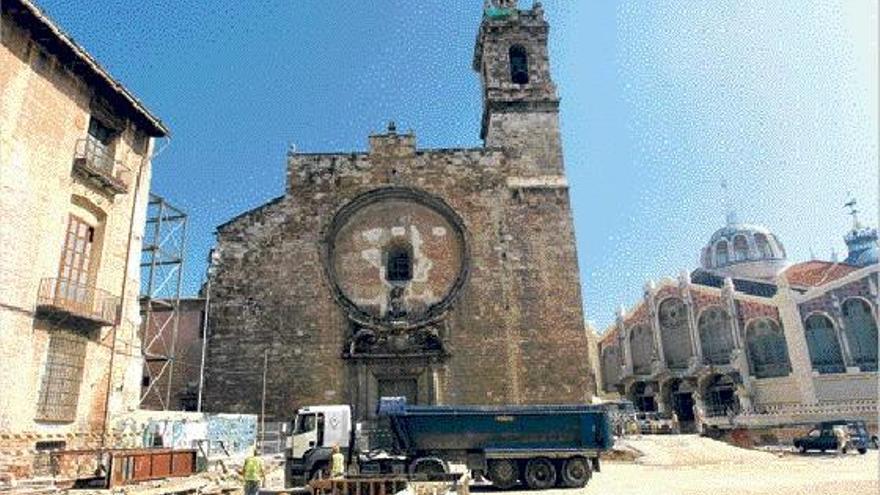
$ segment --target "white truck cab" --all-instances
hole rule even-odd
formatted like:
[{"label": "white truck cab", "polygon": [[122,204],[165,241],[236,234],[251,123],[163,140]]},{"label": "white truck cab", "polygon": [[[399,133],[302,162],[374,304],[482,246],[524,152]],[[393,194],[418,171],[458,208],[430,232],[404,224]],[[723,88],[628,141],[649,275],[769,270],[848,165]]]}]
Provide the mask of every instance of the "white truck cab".
[{"label": "white truck cab", "polygon": [[347,454],[350,444],[352,423],[350,406],[345,405],[322,405],[304,407],[297,411],[291,435],[289,439],[288,476],[294,479],[306,480],[319,475],[326,474],[329,464],[332,447],[337,444],[343,452]]}]

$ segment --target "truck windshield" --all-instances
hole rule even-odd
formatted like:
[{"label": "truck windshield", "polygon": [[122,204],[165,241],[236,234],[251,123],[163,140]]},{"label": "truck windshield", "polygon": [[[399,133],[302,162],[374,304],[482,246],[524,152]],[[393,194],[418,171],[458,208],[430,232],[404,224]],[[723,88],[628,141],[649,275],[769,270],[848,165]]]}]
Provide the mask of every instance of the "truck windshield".
[{"label": "truck windshield", "polygon": [[296,419],[296,424],[294,434],[298,434],[307,432],[311,431],[315,429],[317,425],[316,416],[315,414],[307,414],[303,415],[298,415]]}]

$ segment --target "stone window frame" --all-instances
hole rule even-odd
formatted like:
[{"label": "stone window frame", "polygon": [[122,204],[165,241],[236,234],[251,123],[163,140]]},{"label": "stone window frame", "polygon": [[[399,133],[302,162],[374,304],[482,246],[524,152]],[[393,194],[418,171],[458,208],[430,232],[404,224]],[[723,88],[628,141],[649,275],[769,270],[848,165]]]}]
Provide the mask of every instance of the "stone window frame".
[{"label": "stone window frame", "polygon": [[[620,383],[620,370],[619,361],[620,351],[618,345],[613,344],[605,346],[602,346],[600,359],[601,361],[603,388],[606,392],[611,392],[616,390],[616,385]],[[613,350],[614,356],[610,357]]]},{"label": "stone window frame", "polygon": [[[781,323],[772,317],[760,316],[751,319],[745,323],[746,348],[749,364],[750,375],[758,379],[767,378],[774,378],[788,376],[792,370],[790,354]],[[763,322],[771,323],[770,328],[775,331],[778,340],[775,344],[777,356],[773,356],[770,352],[775,350],[765,347],[767,342],[756,343],[752,332],[758,330],[757,325]]]},{"label": "stone window frame", "polygon": [[[640,375],[650,374],[652,357],[654,350],[654,341],[653,330],[648,322],[636,324],[627,329],[627,342],[630,352],[633,371],[633,374]],[[638,333],[639,338],[644,338],[649,344],[647,348],[646,362],[643,367],[641,362],[637,362],[637,356],[634,350],[633,344]]]},{"label": "stone window frame", "polygon": [[426,314],[417,320],[395,321],[395,325],[400,328],[411,328],[422,327],[440,320],[459,296],[470,275],[470,240],[469,233],[464,222],[457,212],[442,199],[420,189],[410,187],[386,186],[366,191],[342,203],[322,229],[323,239],[319,247],[326,279],[332,289],[334,299],[340,304],[350,320],[366,328],[385,328],[388,323],[385,319],[368,314],[347,298],[337,284],[335,268],[333,264],[334,248],[334,239],[340,228],[344,226],[351,216],[366,206],[388,199],[402,199],[414,201],[434,210],[447,220],[453,228],[452,234],[459,239],[461,247],[461,266],[456,280],[443,300],[431,306]]},{"label": "stone window frame", "polygon": [[[732,317],[726,309],[721,304],[712,304],[703,308],[698,312],[696,320],[697,332],[704,361],[710,364],[719,365],[730,364],[730,353],[734,350],[735,346],[734,336],[730,325]],[[722,323],[724,332],[728,338],[729,346],[726,350],[726,359],[722,360],[716,359],[719,355],[725,355],[724,347],[715,348],[706,346],[711,342],[719,340],[717,339],[705,338],[703,329],[704,327],[701,323],[704,316],[711,311],[719,311],[724,319]]]},{"label": "stone window frame", "polygon": [[[719,239],[713,246],[713,259],[715,267],[719,267],[727,265],[730,261],[730,253],[729,244],[726,239]],[[724,260],[721,259],[722,245],[723,246]]]},{"label": "stone window frame", "polygon": [[[842,323],[842,331],[849,345],[850,357],[853,366],[857,366],[862,371],[872,371],[877,372],[878,366],[877,345],[876,347],[878,329],[877,320],[877,310],[871,302],[865,298],[860,296],[850,296],[842,301],[840,307],[840,312]],[[873,356],[867,355],[868,359],[863,359],[862,347],[859,340],[855,338],[861,334],[853,333],[862,330],[866,330],[870,333],[870,327],[862,328],[854,330],[850,328],[850,323],[851,319],[846,315],[846,308],[849,303],[854,301],[858,301],[868,308],[867,314],[872,317],[868,320],[872,324],[874,332],[874,336],[866,339],[868,351],[873,350],[875,354]]]},{"label": "stone window frame", "polygon": [[749,260],[749,245],[748,238],[743,234],[738,234],[734,236],[732,243],[733,249],[733,262],[743,262]]},{"label": "stone window frame", "polygon": [[[660,342],[663,349],[663,354],[668,368],[674,368],[683,369],[687,367],[688,361],[693,357],[689,317],[687,304],[684,299],[675,295],[663,298],[656,305],[656,311],[657,327],[660,333]],[[670,366],[670,361],[669,357],[671,353],[675,348],[671,347],[667,351],[667,330],[673,330],[684,331],[687,338],[687,356],[683,362],[677,362]],[[681,306],[683,316],[680,327],[666,327],[661,320],[663,314],[662,310],[663,306],[673,301],[677,300]]]},{"label": "stone window frame", "polygon": [[[846,365],[839,333],[840,329],[831,316],[825,312],[817,311],[813,311],[806,316],[803,320],[803,325],[808,353],[810,358],[811,368],[821,374],[845,373],[846,369]],[[832,352],[836,350],[837,359],[832,362],[825,362],[818,360],[816,354],[815,339],[811,337],[811,332],[810,321],[820,317],[830,325],[824,328],[830,329],[834,348]]]},{"label": "stone window frame", "polygon": [[759,232],[754,235],[754,239],[757,252],[759,257],[765,259],[770,259],[774,258],[774,254],[772,245],[771,245],[769,237],[763,233]]},{"label": "stone window frame", "polygon": [[412,247],[407,243],[396,242],[387,246],[384,258],[385,272],[385,277],[387,281],[393,284],[405,284],[409,282],[413,279],[414,271]]},{"label": "stone window frame", "polygon": [[[522,85],[528,84],[530,80],[528,55],[528,51],[524,44],[514,43],[509,47],[508,51],[510,75],[510,79],[513,84]],[[524,74],[524,79],[520,76]]]}]

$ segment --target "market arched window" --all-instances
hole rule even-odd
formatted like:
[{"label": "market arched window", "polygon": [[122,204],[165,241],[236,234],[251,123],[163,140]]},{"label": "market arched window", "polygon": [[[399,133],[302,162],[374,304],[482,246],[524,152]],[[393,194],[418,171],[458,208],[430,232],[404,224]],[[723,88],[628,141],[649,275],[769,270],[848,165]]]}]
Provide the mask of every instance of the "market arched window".
[{"label": "market arched window", "polygon": [[526,84],[529,82],[528,63],[528,57],[526,49],[521,45],[512,45],[509,50],[511,81],[516,84]]},{"label": "market arched window", "polygon": [[733,243],[734,245],[734,257],[735,261],[746,261],[748,258],[748,250],[749,252],[748,241],[744,235],[737,235],[734,239]]},{"label": "market arched window", "polygon": [[619,378],[620,366],[618,348],[615,344],[602,349],[602,367],[603,387],[605,391],[610,392],[616,391],[616,385],[620,382]]},{"label": "market arched window", "polygon": [[805,332],[812,368],[820,373],[845,373],[845,366],[842,357],[837,335],[832,322],[827,316],[815,314],[807,318],[805,322]]},{"label": "market arched window", "polygon": [[715,246],[715,266],[722,266],[727,264],[729,260],[728,249],[728,245],[727,241],[723,240],[718,242]]},{"label": "market arched window", "polygon": [[768,318],[761,318],[748,324],[746,331],[746,337],[751,374],[758,378],[763,378],[787,376],[791,370],[786,341],[782,331],[777,322]]},{"label": "market arched window", "polygon": [[651,373],[651,363],[653,351],[653,336],[650,326],[646,325],[639,325],[631,330],[630,339],[630,350],[632,358],[633,373],[639,375],[647,375]]},{"label": "market arched window", "polygon": [[688,326],[688,310],[682,299],[673,297],[663,300],[658,307],[658,320],[663,351],[667,366],[672,369],[682,369],[688,367],[688,361],[692,354],[690,332]]},{"label": "market arched window", "polygon": [[756,233],[754,237],[757,250],[761,258],[769,259],[773,257],[773,253],[768,239],[766,235],[762,233]]},{"label": "market arched window", "polygon": [[843,302],[842,309],[844,321],[844,330],[849,346],[850,352],[854,365],[859,367],[861,371],[878,371],[878,349],[877,342],[878,336],[877,323],[871,307],[868,302],[860,298],[850,298]]},{"label": "market arched window", "polygon": [[733,342],[729,318],[723,308],[716,306],[705,309],[699,316],[698,327],[703,358],[709,364],[721,365],[729,363],[731,353],[733,349]]}]

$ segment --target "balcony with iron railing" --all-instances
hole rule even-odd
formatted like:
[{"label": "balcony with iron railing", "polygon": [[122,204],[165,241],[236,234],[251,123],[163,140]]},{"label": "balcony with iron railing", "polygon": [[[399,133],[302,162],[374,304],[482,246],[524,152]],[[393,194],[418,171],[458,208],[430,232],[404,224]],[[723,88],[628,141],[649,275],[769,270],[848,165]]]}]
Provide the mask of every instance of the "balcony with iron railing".
[{"label": "balcony with iron railing", "polygon": [[102,325],[113,325],[117,323],[120,304],[120,299],[108,292],[89,285],[77,283],[69,280],[56,278],[43,278],[40,284],[37,302],[37,312],[68,316]]},{"label": "balcony with iron railing", "polygon": [[114,157],[113,150],[95,139],[91,138],[77,140],[73,161],[74,171],[81,174],[114,194],[119,194],[127,192],[131,179],[131,170]]}]

